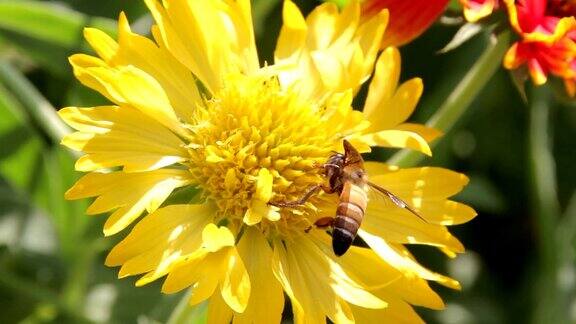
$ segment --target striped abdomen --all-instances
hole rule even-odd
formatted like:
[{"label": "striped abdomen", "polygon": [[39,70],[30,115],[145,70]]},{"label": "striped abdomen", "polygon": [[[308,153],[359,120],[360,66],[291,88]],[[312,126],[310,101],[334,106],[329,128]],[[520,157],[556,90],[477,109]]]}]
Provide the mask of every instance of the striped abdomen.
[{"label": "striped abdomen", "polygon": [[348,250],[355,238],[363,218],[367,203],[367,195],[365,189],[349,182],[345,182],[344,186],[341,193],[339,203],[333,225],[332,243],[334,252],[337,256],[341,256]]}]

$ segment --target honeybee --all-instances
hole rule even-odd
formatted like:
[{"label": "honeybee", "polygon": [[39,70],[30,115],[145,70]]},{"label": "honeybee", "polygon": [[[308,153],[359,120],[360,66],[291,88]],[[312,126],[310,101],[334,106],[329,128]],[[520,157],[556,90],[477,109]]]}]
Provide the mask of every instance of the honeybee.
[{"label": "honeybee", "polygon": [[343,255],[350,247],[355,239],[365,213],[368,201],[368,190],[372,188],[389,199],[397,206],[407,210],[425,222],[427,221],[404,201],[389,191],[375,184],[368,181],[366,170],[364,169],[362,156],[347,140],[343,140],[344,153],[333,153],[323,166],[324,174],[328,180],[328,184],[318,184],[310,187],[306,194],[297,201],[272,203],[271,204],[280,207],[293,207],[303,204],[311,197],[320,190],[329,194],[336,193],[340,196],[335,217],[324,217],[317,220],[314,225],[320,228],[332,227],[332,245],[334,253],[338,256]]}]

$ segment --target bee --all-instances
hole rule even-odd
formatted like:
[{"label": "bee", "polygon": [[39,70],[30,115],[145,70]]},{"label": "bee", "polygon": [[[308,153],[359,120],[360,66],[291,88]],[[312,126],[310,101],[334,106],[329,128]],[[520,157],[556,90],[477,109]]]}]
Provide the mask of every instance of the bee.
[{"label": "bee", "polygon": [[336,193],[340,196],[335,217],[324,217],[317,220],[314,225],[320,228],[332,227],[332,245],[334,253],[338,256],[343,255],[350,247],[355,239],[365,213],[368,202],[368,190],[372,188],[389,199],[397,206],[407,210],[425,222],[427,221],[404,201],[389,191],[369,181],[363,165],[364,161],[361,155],[347,140],[343,140],[344,153],[333,153],[322,167],[328,183],[313,185],[298,201],[270,203],[279,207],[294,207],[303,204],[316,193],[321,190],[329,194]]}]

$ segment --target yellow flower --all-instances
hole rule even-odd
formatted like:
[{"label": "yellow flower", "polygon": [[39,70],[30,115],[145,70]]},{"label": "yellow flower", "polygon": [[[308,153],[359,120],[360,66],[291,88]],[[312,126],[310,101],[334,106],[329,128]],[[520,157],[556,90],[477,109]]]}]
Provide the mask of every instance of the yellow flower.
[{"label": "yellow flower", "polygon": [[[210,323],[227,323],[234,317],[234,323],[279,323],[286,293],[292,302],[296,322],[324,323],[326,317],[337,323],[378,319],[421,321],[410,305],[441,309],[442,301],[427,285],[427,279],[458,289],[458,282],[430,271],[418,264],[402,244],[424,244],[438,247],[450,256],[464,249],[444,226],[466,222],[476,215],[470,207],[446,199],[461,190],[467,181],[465,176],[438,168],[401,169],[378,163],[366,163],[372,181],[388,189],[411,204],[426,219],[427,223],[382,199],[371,200],[359,233],[370,248],[353,247],[340,259],[333,254],[326,231],[318,228],[305,232],[318,218],[334,213],[337,201],[335,195],[319,194],[298,208],[278,208],[268,203],[297,200],[312,185],[325,181],[320,167],[335,150],[341,151],[344,138],[365,153],[372,146],[411,148],[430,155],[428,143],[440,134],[433,129],[405,122],[414,109],[423,89],[421,79],[412,79],[398,86],[400,59],[398,50],[390,47],[378,56],[378,49],[388,18],[386,10],[361,23],[359,3],[353,3],[340,13],[332,3],[319,6],[306,20],[291,1],[284,2],[282,30],[277,44],[274,64],[260,67],[256,52],[249,1],[167,1],[145,0],[156,22],[152,29],[153,40],[131,32],[126,16],[120,14],[118,42],[96,29],[86,29],[85,36],[99,56],[73,55],[70,60],[79,81],[107,97],[114,105],[89,108],[63,108],[59,115],[77,131],[63,139],[64,145],[85,153],[76,164],[77,170],[89,172],[66,193],[69,199],[97,197],[88,210],[89,214],[112,212],[103,229],[106,236],[118,233],[142,216],[127,236],[108,254],[106,265],[121,266],[119,276],[141,275],[138,286],[166,276],[162,290],[167,293],[192,288],[191,305],[207,300]],[[363,113],[352,109],[352,98],[374,72]],[[185,188],[199,188],[200,195],[190,194],[188,204],[170,204],[167,200],[175,190],[185,195]]]}]

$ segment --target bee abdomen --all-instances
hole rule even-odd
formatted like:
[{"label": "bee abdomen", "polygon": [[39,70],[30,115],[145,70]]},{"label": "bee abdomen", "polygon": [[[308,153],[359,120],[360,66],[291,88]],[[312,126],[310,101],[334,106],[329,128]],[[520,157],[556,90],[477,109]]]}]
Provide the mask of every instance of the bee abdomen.
[{"label": "bee abdomen", "polygon": [[334,252],[337,256],[341,256],[348,250],[355,238],[364,214],[364,210],[358,204],[351,202],[341,202],[338,207],[336,216],[333,225],[334,227],[332,237],[333,248]]}]

